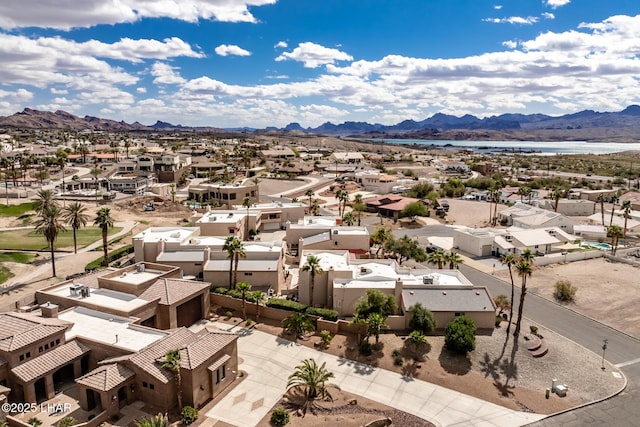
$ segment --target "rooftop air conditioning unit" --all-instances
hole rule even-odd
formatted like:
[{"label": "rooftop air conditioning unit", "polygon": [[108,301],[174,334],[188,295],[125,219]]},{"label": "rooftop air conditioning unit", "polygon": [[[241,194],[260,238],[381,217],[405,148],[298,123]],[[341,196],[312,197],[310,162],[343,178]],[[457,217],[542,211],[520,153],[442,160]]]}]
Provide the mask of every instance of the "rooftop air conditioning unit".
[{"label": "rooftop air conditioning unit", "polygon": [[510,235],[505,235],[505,240],[510,242],[512,240],[512,236]]},{"label": "rooftop air conditioning unit", "polygon": [[145,264],[143,263],[136,265],[136,270],[139,274],[140,273],[145,271]]},{"label": "rooftop air conditioning unit", "polygon": [[334,235],[337,235],[339,231],[336,229],[334,229],[333,232]]},{"label": "rooftop air conditioning unit", "polygon": [[361,267],[360,270],[361,273],[366,273],[367,271],[368,270],[364,267]]},{"label": "rooftop air conditioning unit", "polygon": [[428,285],[426,284],[430,285],[434,283],[434,281],[433,277],[428,276],[424,276],[423,279],[423,284]]}]

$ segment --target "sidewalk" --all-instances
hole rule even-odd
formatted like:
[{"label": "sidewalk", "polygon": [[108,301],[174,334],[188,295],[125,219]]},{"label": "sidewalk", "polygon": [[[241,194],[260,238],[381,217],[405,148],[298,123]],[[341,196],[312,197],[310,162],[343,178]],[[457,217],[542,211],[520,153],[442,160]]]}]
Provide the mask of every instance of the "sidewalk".
[{"label": "sidewalk", "polygon": [[286,389],[287,378],[293,372],[293,368],[306,358],[314,358],[319,365],[326,361],[327,369],[336,374],[332,381],[344,390],[418,416],[439,426],[467,425],[500,426],[509,427],[525,425],[544,418],[544,415],[515,411],[426,382],[404,377],[399,374],[320,352],[278,337],[253,329],[246,329],[218,322],[209,324],[221,329],[239,333],[238,356],[243,360],[239,367],[249,375],[214,407],[206,413],[206,417],[241,427],[255,426],[280,399]]}]

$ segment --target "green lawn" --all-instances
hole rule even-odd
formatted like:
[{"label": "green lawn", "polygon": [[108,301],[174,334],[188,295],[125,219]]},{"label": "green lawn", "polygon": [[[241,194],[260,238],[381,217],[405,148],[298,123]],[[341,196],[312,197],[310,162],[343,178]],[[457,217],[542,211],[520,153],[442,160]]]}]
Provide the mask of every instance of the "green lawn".
[{"label": "green lawn", "polygon": [[0,216],[5,217],[18,217],[29,211],[33,210],[32,203],[28,202],[29,203],[24,203],[17,205],[8,205],[0,204]]},{"label": "green lawn", "polygon": [[[19,249],[24,250],[48,250],[48,245],[43,235],[37,233],[31,228],[26,230],[19,230],[0,232],[0,249],[15,250]],[[92,226],[82,228],[77,231],[77,238],[78,248],[81,248],[102,238],[101,230],[97,227]],[[73,232],[70,228],[64,232],[59,234],[55,244],[55,249],[64,248],[73,248]],[[109,230],[109,236],[121,231],[122,227],[114,227]]]},{"label": "green lawn", "polygon": [[0,284],[1,284],[5,282],[10,278],[14,276],[14,274],[7,268],[3,266],[0,266]]},{"label": "green lawn", "polygon": [[12,262],[16,263],[29,264],[34,259],[34,255],[30,253],[20,252],[0,252],[0,262]]}]

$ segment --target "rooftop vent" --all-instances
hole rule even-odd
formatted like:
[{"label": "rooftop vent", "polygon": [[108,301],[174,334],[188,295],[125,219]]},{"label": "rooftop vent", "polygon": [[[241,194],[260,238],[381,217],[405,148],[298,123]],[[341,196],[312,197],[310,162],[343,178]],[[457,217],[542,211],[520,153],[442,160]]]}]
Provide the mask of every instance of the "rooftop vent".
[{"label": "rooftop vent", "polygon": [[442,292],[443,295],[447,295],[447,292],[445,291]]},{"label": "rooftop vent", "polygon": [[433,284],[434,282],[434,280],[432,276],[424,276],[423,279],[423,284]]},{"label": "rooftop vent", "polygon": [[136,272],[140,273],[145,271],[145,264],[143,263],[141,263],[136,266]]}]

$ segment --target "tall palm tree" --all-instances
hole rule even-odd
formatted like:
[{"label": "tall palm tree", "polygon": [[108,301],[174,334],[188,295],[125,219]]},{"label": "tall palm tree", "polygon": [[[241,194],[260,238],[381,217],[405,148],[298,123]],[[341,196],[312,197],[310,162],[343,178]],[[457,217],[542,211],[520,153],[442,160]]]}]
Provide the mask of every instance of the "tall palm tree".
[{"label": "tall palm tree", "polygon": [[261,291],[257,290],[250,293],[251,297],[254,301],[256,306],[256,322],[260,322],[260,308],[261,304],[265,301],[265,294]]},{"label": "tall palm tree", "polygon": [[343,215],[342,222],[348,226],[353,226],[356,221],[356,219],[353,214],[352,212],[348,212]]},{"label": "tall palm tree", "polygon": [[630,218],[631,209],[632,203],[631,205],[631,200],[627,200],[622,203],[622,208],[624,216],[624,220],[623,239],[625,239],[626,241],[627,223],[629,218]]},{"label": "tall palm tree", "polygon": [[563,197],[564,193],[561,188],[555,187],[551,194],[552,199],[553,197],[554,203],[554,211],[557,212],[558,208],[559,200]]},{"label": "tall palm tree", "polygon": [[520,255],[520,258],[526,261],[531,265],[533,266],[534,265],[534,261],[535,255],[531,249],[529,248],[525,248]]},{"label": "tall palm tree", "polygon": [[614,225],[610,225],[612,226],[607,227],[607,237],[610,237],[611,239],[612,255],[615,255],[617,250],[619,239],[624,235],[623,231],[620,226]]},{"label": "tall palm tree", "polygon": [[434,264],[438,266],[438,269],[443,269],[444,264],[446,261],[446,254],[444,250],[442,249],[437,249],[427,255],[427,262],[431,264]]},{"label": "tall palm tree", "polygon": [[175,349],[167,352],[164,357],[164,361],[161,362],[161,367],[168,369],[172,371],[174,375],[176,383],[176,391],[178,403],[178,408],[180,412],[182,409],[182,392],[181,365],[181,355],[179,349]]},{"label": "tall palm tree", "polygon": [[108,243],[107,238],[108,234],[108,230],[114,226],[114,220],[110,213],[110,209],[106,207],[98,209],[97,214],[93,224],[101,228],[103,245],[104,256],[103,265],[108,266],[109,265],[108,254]]},{"label": "tall palm tree", "polygon": [[246,254],[244,250],[244,246],[241,240],[234,236],[228,236],[225,241],[223,246],[223,250],[227,252],[230,261],[229,272],[229,289],[234,289],[237,277],[237,273],[239,262],[239,257],[246,257]]},{"label": "tall palm tree", "polygon": [[56,277],[55,256],[54,243],[57,238],[59,233],[65,231],[65,228],[61,220],[62,213],[58,205],[53,204],[48,206],[40,212],[38,220],[34,223],[35,227],[35,232],[38,233],[43,234],[47,242],[48,242],[51,255],[52,269],[53,277]]},{"label": "tall palm tree", "polygon": [[308,189],[305,193],[305,197],[308,197],[309,201],[309,214],[311,214],[312,210],[312,199],[314,195],[314,191],[312,189]]},{"label": "tall palm tree", "polygon": [[288,377],[287,390],[294,388],[302,388],[304,392],[303,416],[305,415],[308,407],[317,398],[327,399],[331,401],[334,400],[326,387],[340,388],[336,385],[327,382],[335,375],[326,369],[326,361],[318,366],[314,359],[304,359],[301,365],[296,366],[294,372]]},{"label": "tall palm tree", "polygon": [[511,293],[509,313],[509,320],[507,328],[507,338],[509,334],[513,316],[513,308],[515,293],[515,287],[513,275],[512,266],[516,264],[517,260],[514,254],[508,253],[501,255],[500,262],[508,267],[511,283]]},{"label": "tall palm tree", "polygon": [[526,283],[527,285],[527,278],[532,275],[533,267],[529,262],[523,259],[519,259],[521,260],[516,264],[515,268],[522,280],[521,285],[520,300],[519,304],[516,324],[514,332],[514,336],[517,341],[520,331],[523,312],[524,302],[527,290]]},{"label": "tall palm tree", "polygon": [[241,282],[237,284],[236,289],[240,291],[241,293],[242,305],[243,315],[243,319],[247,319],[246,312],[246,300],[247,294],[251,289],[251,285],[246,282]]},{"label": "tall palm tree", "polygon": [[252,205],[251,198],[247,196],[246,195],[243,199],[242,206],[246,207],[245,229],[245,233],[244,240],[248,240],[249,236],[249,209]]},{"label": "tall palm tree", "polygon": [[617,201],[618,200],[617,197],[613,196],[611,199],[611,212],[609,226],[614,225],[612,224],[615,211],[615,204]]},{"label": "tall palm tree", "polygon": [[359,193],[354,196],[354,202],[352,205],[352,210],[357,213],[358,226],[361,226],[361,220],[362,212],[366,211],[366,206],[363,201],[363,196]]},{"label": "tall palm tree", "polygon": [[44,211],[49,207],[53,205],[57,205],[55,200],[53,191],[49,190],[39,190],[37,194],[36,198],[33,202],[33,208],[36,213],[40,215]]},{"label": "tall palm tree", "polygon": [[303,266],[301,270],[309,272],[309,306],[313,308],[313,300],[315,283],[315,279],[316,275],[321,273],[324,271],[321,267],[319,258],[313,255],[309,255],[306,260],[306,262]]},{"label": "tall palm tree", "polygon": [[598,200],[600,204],[601,214],[602,225],[604,228],[605,223],[604,210],[604,196],[601,192],[601,194],[599,194],[597,200]]},{"label": "tall palm tree", "polygon": [[99,191],[98,184],[98,176],[103,173],[101,169],[97,167],[93,167],[90,172],[90,173],[94,178],[95,191],[96,207],[98,204],[98,195]]},{"label": "tall palm tree", "polygon": [[84,205],[78,202],[74,202],[64,208],[63,209],[63,215],[62,217],[66,222],[72,228],[73,232],[74,249],[74,253],[77,253],[77,243],[76,234],[77,230],[84,226],[86,226],[89,219],[89,217],[86,212],[86,209]]},{"label": "tall palm tree", "polygon": [[140,420],[135,420],[135,427],[169,427],[170,425],[167,414],[158,413],[156,416],[150,417],[145,417]]},{"label": "tall palm tree", "polygon": [[464,261],[457,252],[453,251],[451,251],[445,254],[445,260],[449,265],[449,269],[457,269],[460,264],[464,263]]},{"label": "tall palm tree", "polygon": [[347,191],[342,189],[339,189],[336,193],[336,198],[338,201],[338,216],[342,216],[346,207],[346,205],[349,200],[349,195]]}]

